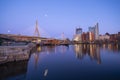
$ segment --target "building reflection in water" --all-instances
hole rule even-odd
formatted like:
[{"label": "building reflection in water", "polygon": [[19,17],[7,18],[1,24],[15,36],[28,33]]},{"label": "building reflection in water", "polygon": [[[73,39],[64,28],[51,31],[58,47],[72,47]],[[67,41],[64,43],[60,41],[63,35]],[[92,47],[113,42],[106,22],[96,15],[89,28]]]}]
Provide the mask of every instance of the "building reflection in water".
[{"label": "building reflection in water", "polygon": [[76,55],[76,56],[78,59],[82,59],[85,57],[83,56],[89,55],[91,60],[96,60],[98,64],[101,64],[100,52],[100,48],[99,45],[91,44],[78,44],[80,45],[75,45],[74,48]]},{"label": "building reflection in water", "polygon": [[101,48],[111,50],[109,51],[118,52],[120,51],[120,45],[116,44],[104,44],[100,46]]}]

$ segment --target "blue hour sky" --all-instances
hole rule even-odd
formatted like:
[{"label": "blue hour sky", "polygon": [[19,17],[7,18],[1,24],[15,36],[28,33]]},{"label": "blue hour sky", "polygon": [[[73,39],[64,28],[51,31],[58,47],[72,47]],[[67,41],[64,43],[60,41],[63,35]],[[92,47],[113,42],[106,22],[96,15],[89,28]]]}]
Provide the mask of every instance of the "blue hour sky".
[{"label": "blue hour sky", "polygon": [[65,36],[65,37],[72,38],[75,32],[75,28],[80,27],[82,28],[84,32],[87,32],[89,26],[94,26],[98,21],[99,25],[99,30],[100,34],[103,34],[107,32],[112,33],[118,33],[116,32],[120,31],[120,0],[0,0],[0,33],[18,34],[27,35],[33,35],[34,32],[36,19],[38,20],[39,27],[41,36],[46,37],[51,37],[60,38],[62,33],[64,32]]}]

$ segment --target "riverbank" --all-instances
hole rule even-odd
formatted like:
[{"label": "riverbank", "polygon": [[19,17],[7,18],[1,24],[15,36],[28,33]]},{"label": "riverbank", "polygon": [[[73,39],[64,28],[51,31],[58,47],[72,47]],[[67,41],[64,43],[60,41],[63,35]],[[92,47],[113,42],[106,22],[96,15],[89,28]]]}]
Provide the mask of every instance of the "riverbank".
[{"label": "riverbank", "polygon": [[19,61],[24,60],[28,60],[30,55],[30,52],[36,45],[32,43],[30,43],[26,45],[14,46],[0,46],[0,64],[3,64],[9,62]]}]

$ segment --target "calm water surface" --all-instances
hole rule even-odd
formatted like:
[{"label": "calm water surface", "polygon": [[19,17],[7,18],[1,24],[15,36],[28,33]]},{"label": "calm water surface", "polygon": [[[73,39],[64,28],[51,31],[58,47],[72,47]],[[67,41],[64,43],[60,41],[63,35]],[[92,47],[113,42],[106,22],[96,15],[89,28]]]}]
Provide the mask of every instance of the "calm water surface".
[{"label": "calm water surface", "polygon": [[7,80],[120,80],[120,46],[116,45],[100,45],[102,46],[97,45],[93,44],[95,45],[86,44],[88,45],[83,45],[79,44],[81,45],[60,46],[48,46],[38,47],[36,51],[35,52],[31,54],[30,59],[27,61],[18,62],[9,64],[7,64],[0,66],[0,78]]}]

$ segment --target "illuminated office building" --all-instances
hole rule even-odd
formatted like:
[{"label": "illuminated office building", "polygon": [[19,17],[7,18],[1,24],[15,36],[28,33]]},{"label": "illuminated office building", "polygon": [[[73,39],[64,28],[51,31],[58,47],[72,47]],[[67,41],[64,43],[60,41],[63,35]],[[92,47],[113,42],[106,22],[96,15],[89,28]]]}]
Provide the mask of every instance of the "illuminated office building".
[{"label": "illuminated office building", "polygon": [[95,40],[98,40],[99,38],[99,28],[98,23],[93,27],[89,27],[89,32],[93,34],[94,34]]},{"label": "illuminated office building", "polygon": [[82,28],[76,28],[76,34],[74,36],[73,40],[78,42],[82,42]]}]

